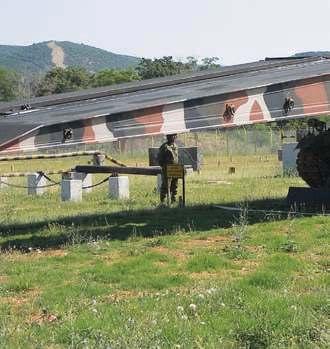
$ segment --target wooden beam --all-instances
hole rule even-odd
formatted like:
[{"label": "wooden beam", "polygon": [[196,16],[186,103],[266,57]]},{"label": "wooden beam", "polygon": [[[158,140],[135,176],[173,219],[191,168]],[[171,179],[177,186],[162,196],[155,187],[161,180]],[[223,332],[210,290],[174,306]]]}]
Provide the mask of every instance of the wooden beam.
[{"label": "wooden beam", "polygon": [[85,165],[81,166],[76,166],[73,170],[77,172],[88,173],[99,173],[122,174],[127,174],[157,176],[155,175],[161,174],[161,167],[157,166],[151,167],[126,167],[104,166],[96,166]]}]

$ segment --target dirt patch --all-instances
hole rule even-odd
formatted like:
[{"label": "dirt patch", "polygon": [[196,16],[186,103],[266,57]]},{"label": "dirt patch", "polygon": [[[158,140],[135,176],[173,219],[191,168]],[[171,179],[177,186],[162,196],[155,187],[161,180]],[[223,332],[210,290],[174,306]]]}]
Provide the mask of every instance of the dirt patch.
[{"label": "dirt patch", "polygon": [[53,42],[49,42],[47,45],[52,51],[52,62],[56,67],[65,68],[64,59],[65,56],[64,51],[60,46],[55,43],[57,42],[51,41]]},{"label": "dirt patch", "polygon": [[229,236],[211,236],[213,237],[208,237],[205,239],[195,239],[185,240],[181,242],[181,244],[183,248],[191,250],[197,248],[209,248],[218,247],[223,245],[224,246],[227,244],[232,242],[232,238]]},{"label": "dirt patch", "polygon": [[229,270],[224,270],[223,268],[223,270],[215,272],[206,271],[198,272],[193,272],[189,274],[192,279],[196,280],[200,280],[217,279],[217,280],[226,278],[225,279],[227,280],[231,278],[232,278],[231,273],[233,271]]},{"label": "dirt patch", "polygon": [[56,321],[60,318],[56,315],[48,313],[46,310],[43,310],[41,314],[38,314],[32,315],[28,323],[33,324],[41,325],[45,323],[51,323]]},{"label": "dirt patch", "polygon": [[[123,254],[118,251],[113,251],[111,252],[106,254],[102,254],[98,256],[99,259],[107,263],[107,264],[111,264],[119,260],[122,260]],[[126,255],[125,256],[126,258]]]},{"label": "dirt patch", "polygon": [[158,246],[151,249],[154,253],[155,252],[174,257],[178,260],[184,260],[188,258],[191,251],[195,249],[199,249],[203,248],[208,249],[223,247],[232,242],[232,238],[229,236],[214,236],[200,239],[188,239],[178,242],[181,248],[172,249],[162,246]]},{"label": "dirt patch", "polygon": [[41,292],[37,289],[33,289],[28,291],[27,291],[19,295],[14,296],[4,297],[0,299],[0,302],[8,304],[14,307],[19,307],[27,303],[31,303],[40,293]]},{"label": "dirt patch", "polygon": [[0,285],[2,283],[6,283],[8,281],[8,277],[4,275],[0,275]]},{"label": "dirt patch", "polygon": [[260,263],[254,260],[249,260],[243,259],[245,260],[239,260],[233,261],[234,265],[238,266],[240,269],[236,271],[238,271],[240,275],[245,275],[250,273],[256,271],[260,264]]},{"label": "dirt patch", "polygon": [[161,253],[159,254],[169,255],[179,260],[182,260],[187,258],[187,256],[183,250],[175,249],[171,249],[161,246],[156,246],[158,247],[153,247],[151,250],[154,252]]}]

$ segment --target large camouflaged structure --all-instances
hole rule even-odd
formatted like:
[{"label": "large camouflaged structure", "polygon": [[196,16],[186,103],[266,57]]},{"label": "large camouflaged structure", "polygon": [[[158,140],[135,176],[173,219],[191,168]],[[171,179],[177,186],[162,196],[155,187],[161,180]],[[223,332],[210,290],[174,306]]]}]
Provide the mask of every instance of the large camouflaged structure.
[{"label": "large camouflaged structure", "polygon": [[308,58],[274,59],[222,68],[218,71],[203,72],[126,84],[108,88],[101,88],[39,98],[25,102],[31,106],[31,110],[22,110],[21,104],[0,103],[0,154],[4,154],[58,147],[82,143],[94,143],[109,142],[121,139],[151,135],[186,132],[211,128],[222,128],[257,123],[270,122],[283,119],[318,116],[330,113],[330,60],[322,57],[310,57]]}]

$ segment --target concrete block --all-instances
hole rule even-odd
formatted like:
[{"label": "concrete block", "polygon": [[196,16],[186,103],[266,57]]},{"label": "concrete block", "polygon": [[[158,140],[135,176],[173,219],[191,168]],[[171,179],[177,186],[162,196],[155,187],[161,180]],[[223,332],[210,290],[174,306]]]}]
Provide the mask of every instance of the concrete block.
[{"label": "concrete block", "polygon": [[45,187],[48,183],[45,177],[38,173],[32,173],[34,174],[29,174],[27,177],[28,195],[42,195],[45,191],[46,188],[43,188],[44,185]]},{"label": "concrete block", "polygon": [[[63,179],[73,180],[73,179],[77,180],[81,180],[82,184],[82,187],[87,187],[92,185],[93,183],[93,178],[92,174],[88,174],[79,172],[70,172],[63,174]],[[86,188],[88,189],[83,189],[84,191],[84,193],[88,193],[92,192],[92,188]]]},{"label": "concrete block", "polygon": [[62,201],[73,201],[77,202],[82,200],[82,181],[78,179],[62,179],[61,188],[61,197]]},{"label": "concrete block", "polygon": [[8,188],[9,187],[5,184],[8,183],[8,178],[6,177],[0,177],[0,190],[3,189],[4,189]]},{"label": "concrete block", "polygon": [[[93,185],[93,179],[92,174],[89,174],[81,173],[82,187],[88,187]],[[82,190],[84,190],[84,193],[88,193],[92,192],[93,188],[87,188]]]},{"label": "concrete block", "polygon": [[129,178],[126,176],[120,176],[116,177],[110,177],[109,180],[109,195],[113,198],[121,200],[122,199],[129,199]]},{"label": "concrete block", "polygon": [[297,155],[299,151],[296,147],[297,146],[297,142],[293,142],[291,143],[284,143],[282,147],[282,158],[283,170],[283,174],[288,175],[286,174],[293,175],[297,175],[297,169],[296,165]]}]

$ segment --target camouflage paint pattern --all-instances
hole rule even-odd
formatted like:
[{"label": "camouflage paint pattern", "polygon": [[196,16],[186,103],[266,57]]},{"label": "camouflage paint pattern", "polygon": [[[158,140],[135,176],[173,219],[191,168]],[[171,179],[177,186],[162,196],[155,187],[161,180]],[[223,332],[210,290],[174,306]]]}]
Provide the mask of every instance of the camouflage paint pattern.
[{"label": "camouflage paint pattern", "polygon": [[[265,123],[283,119],[317,116],[330,114],[330,75],[324,75],[319,77],[283,83],[236,92],[211,96],[172,103],[123,113],[112,114],[105,116],[93,117],[82,120],[52,125],[38,128],[0,147],[0,152],[5,153],[27,151],[77,144],[86,144],[108,142],[128,138],[173,133],[181,133],[211,128],[219,128],[234,127],[257,123]],[[294,102],[294,107],[286,113],[283,108],[285,99],[291,97]],[[72,129],[72,139],[63,140],[63,129]],[[233,115],[226,115],[226,105],[232,106],[234,110]]]}]

